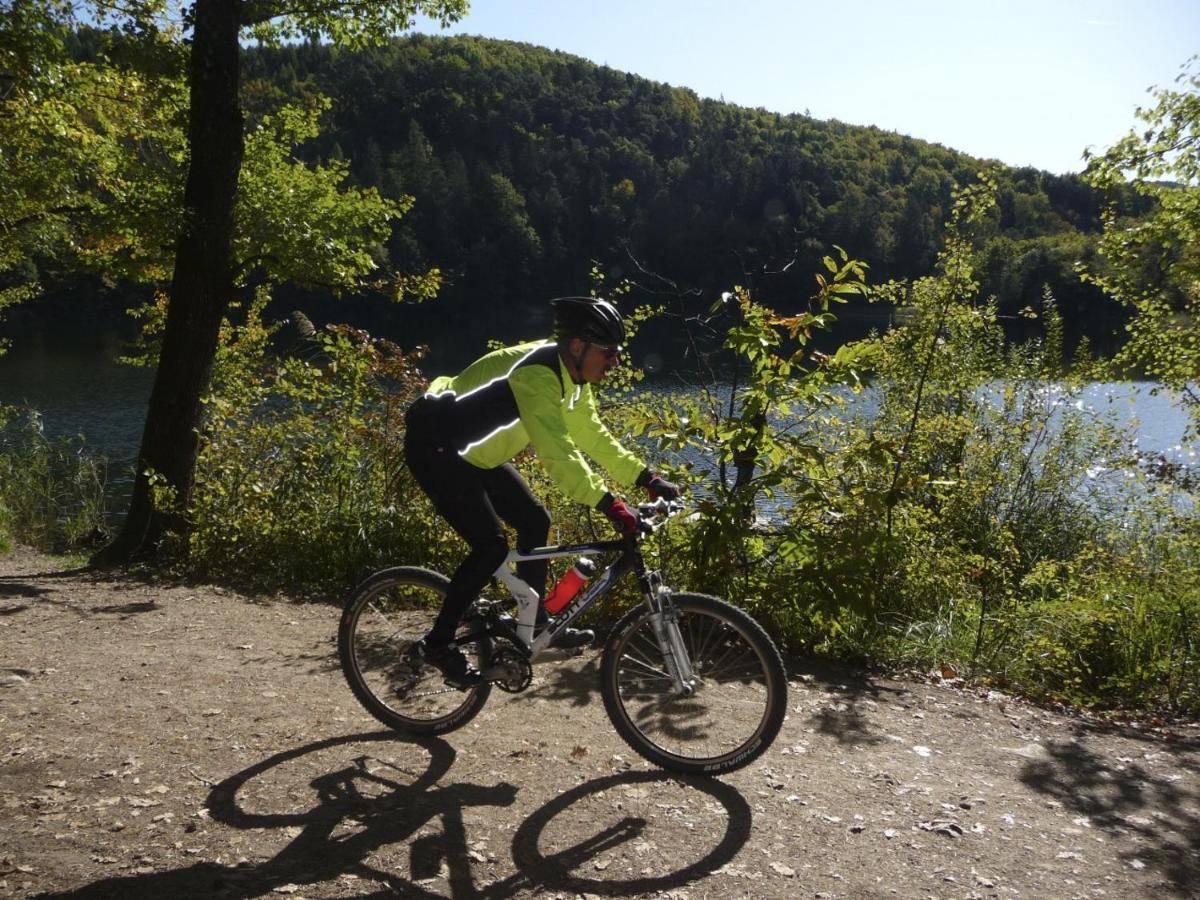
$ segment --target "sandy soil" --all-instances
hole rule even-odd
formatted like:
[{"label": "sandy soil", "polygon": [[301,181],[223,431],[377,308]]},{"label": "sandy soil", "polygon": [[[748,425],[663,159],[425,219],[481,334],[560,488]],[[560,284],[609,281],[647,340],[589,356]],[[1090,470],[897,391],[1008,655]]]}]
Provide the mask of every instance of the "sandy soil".
[{"label": "sandy soil", "polygon": [[155,584],[64,569],[62,561],[19,551],[0,560],[0,897],[501,897],[536,896],[1039,898],[1200,896],[1200,727],[1106,724],[1044,710],[1003,695],[950,683],[886,678],[790,659],[790,715],[775,746],[757,764],[719,780],[682,780],[660,773],[629,751],[609,725],[597,691],[597,652],[546,662],[524,695],[498,694],[472,724],[444,739],[408,741],[380,729],[356,704],[336,667],[336,607],[249,598],[206,586]]}]

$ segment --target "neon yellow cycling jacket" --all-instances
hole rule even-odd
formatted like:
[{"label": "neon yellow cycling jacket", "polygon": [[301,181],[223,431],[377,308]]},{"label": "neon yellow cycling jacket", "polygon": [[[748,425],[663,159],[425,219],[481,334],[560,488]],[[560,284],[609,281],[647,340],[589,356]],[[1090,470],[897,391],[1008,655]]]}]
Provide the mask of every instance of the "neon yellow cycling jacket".
[{"label": "neon yellow cycling jacket", "polygon": [[574,385],[553,341],[539,341],[508,347],[486,354],[457,375],[435,378],[426,396],[436,399],[438,432],[451,442],[464,460],[481,468],[493,468],[509,461],[529,445],[560,490],[570,498],[593,507],[608,493],[605,481],[590,468],[584,454],[606,469],[617,482],[631,487],[646,465],[617,441],[599,420],[591,385]]}]

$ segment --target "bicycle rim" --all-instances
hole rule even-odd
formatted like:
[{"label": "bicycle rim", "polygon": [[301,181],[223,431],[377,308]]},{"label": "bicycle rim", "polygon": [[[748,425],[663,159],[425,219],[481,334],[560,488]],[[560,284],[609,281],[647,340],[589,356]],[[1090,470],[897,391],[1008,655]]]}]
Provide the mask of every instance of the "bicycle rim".
[{"label": "bicycle rim", "polygon": [[[376,575],[362,585],[346,606],[339,631],[339,653],[344,674],[359,701],[374,716],[389,727],[424,734],[441,733],[462,726],[479,711],[490,692],[490,685],[482,684],[465,691],[447,685],[438,669],[421,662],[415,646],[428,632],[441,605],[448,582],[443,575],[419,569],[395,569]],[[490,657],[490,645],[486,640],[462,646],[469,659],[482,670]]]},{"label": "bicycle rim", "polygon": [[699,595],[677,595],[673,600],[678,617],[679,633],[699,682],[692,695],[679,694],[669,674],[648,613],[640,609],[629,615],[609,645],[604,666],[605,700],[614,725],[632,747],[653,762],[676,771],[714,775],[742,767],[764,752],[776,735],[786,712],[786,679],[778,652],[761,627],[743,612],[717,599]]}]

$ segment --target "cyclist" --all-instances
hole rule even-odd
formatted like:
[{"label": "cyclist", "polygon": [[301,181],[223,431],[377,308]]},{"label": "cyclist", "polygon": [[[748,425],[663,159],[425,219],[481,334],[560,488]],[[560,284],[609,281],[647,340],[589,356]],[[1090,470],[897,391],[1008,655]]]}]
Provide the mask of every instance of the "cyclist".
[{"label": "cyclist", "polygon": [[[500,349],[481,357],[456,376],[438,377],[407,412],[405,452],[409,468],[438,511],[471,548],[452,576],[440,611],[419,652],[454,686],[466,687],[479,682],[481,675],[452,640],[459,621],[509,552],[502,520],[515,528],[519,547],[546,545],[551,517],[509,460],[531,445],[540,463],[567,497],[602,511],[622,535],[636,532],[640,524],[637,513],[612,493],[584,459],[584,453],[605,468],[619,483],[646,488],[652,498],[676,499],[678,488],[651,471],[639,458],[618,443],[599,419],[591,385],[601,382],[618,363],[625,339],[624,323],[617,309],[605,299],[563,297],[552,301],[555,323],[554,338]],[[517,574],[544,598],[548,564],[545,560],[518,562]],[[556,638],[555,647],[579,647],[595,639],[591,630],[566,629]]]}]

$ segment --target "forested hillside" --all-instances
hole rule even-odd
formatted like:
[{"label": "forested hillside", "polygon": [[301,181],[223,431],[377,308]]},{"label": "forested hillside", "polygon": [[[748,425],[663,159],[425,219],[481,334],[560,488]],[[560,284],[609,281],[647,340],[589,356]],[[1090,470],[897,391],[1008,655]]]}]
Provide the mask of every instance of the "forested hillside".
[{"label": "forested hillside", "polygon": [[[422,333],[449,314],[481,336],[512,337],[535,330],[547,296],[586,290],[593,260],[659,290],[672,288],[637,267],[708,296],[735,283],[752,283],[761,298],[787,311],[807,298],[820,257],[834,243],[871,265],[871,281],[926,274],[936,256],[953,189],[990,164],[953,150],[883,130],[741,108],[544,48],[488,39],[413,36],[379,49],[351,52],[312,44],[247,52],[247,91],[253,111],[266,112],[288,98],[323,92],[335,101],[323,135],[307,150],[315,156],[350,159],[354,178],[391,196],[412,195],[417,203],[398,225],[386,249],[393,267],[404,272],[439,267],[447,278],[435,310],[419,313]],[[1101,350],[1107,347],[1119,313],[1095,288],[1078,283],[1074,264],[1092,255],[1102,197],[1076,177],[999,167],[1000,203],[979,272],[1015,327],[1020,309],[1037,301],[1047,282],[1061,303],[1070,343],[1086,332]]]}]

